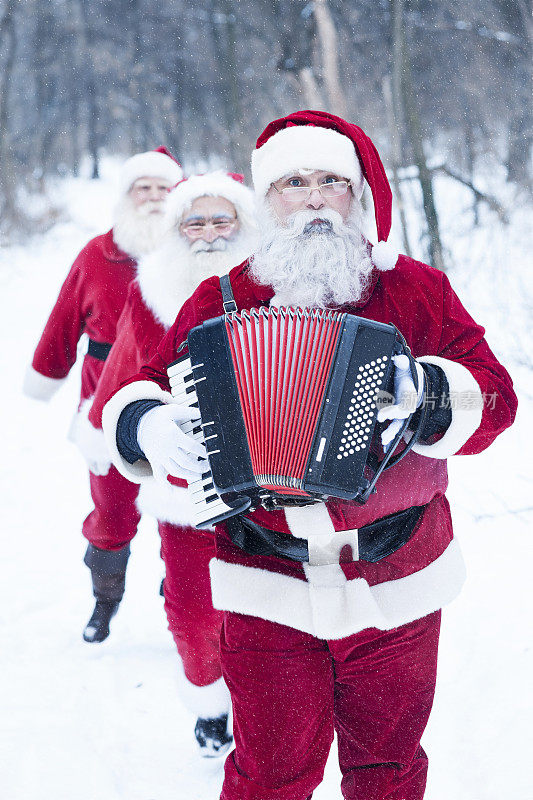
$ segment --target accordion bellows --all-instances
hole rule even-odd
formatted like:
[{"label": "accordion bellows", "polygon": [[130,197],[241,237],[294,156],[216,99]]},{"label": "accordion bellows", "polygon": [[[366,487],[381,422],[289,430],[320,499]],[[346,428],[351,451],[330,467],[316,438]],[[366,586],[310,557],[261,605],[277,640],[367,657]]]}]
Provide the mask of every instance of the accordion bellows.
[{"label": "accordion bellows", "polygon": [[207,525],[255,505],[274,501],[281,505],[299,499],[324,499],[330,496],[354,499],[368,486],[365,469],[376,420],[378,394],[390,390],[391,356],[403,350],[395,327],[335,311],[293,308],[263,308],[223,315],[190,331],[188,338],[189,356],[168,367],[171,390],[177,401],[200,406],[201,424],[186,431],[206,442],[210,469],[191,490],[199,511],[197,525]]}]

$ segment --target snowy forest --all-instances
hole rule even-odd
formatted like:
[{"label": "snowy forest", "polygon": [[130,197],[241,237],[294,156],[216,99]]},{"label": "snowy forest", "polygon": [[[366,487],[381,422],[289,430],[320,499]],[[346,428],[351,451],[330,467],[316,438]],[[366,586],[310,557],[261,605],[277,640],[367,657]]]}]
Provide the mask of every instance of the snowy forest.
[{"label": "snowy forest", "polygon": [[[133,542],[125,595],[106,642],[83,642],[82,631],[94,604],[81,527],[92,507],[86,463],[67,436],[78,404],[86,335],[67,381],[48,404],[23,395],[24,374],[74,259],[87,242],[112,227],[121,166],[131,155],[165,145],[189,174],[221,168],[242,174],[251,186],[250,156],[259,134],[271,120],[304,108],[330,111],[362,127],[375,143],[386,169],[394,200],[390,240],[396,249],[444,271],[468,311],[485,330],[490,348],[512,377],[519,404],[515,424],[479,455],[448,458],[450,507],[467,572],[465,587],[443,614],[435,704],[421,744],[430,756],[426,800],[498,800],[530,797],[533,776],[530,752],[533,714],[529,538],[533,519],[533,474],[529,449],[533,403],[533,279],[532,64],[533,20],[531,0],[115,0],[0,0],[0,363],[4,379],[0,402],[3,454],[1,463],[2,575],[0,595],[3,678],[1,684],[0,787],[8,800],[219,800],[224,760],[199,758],[193,733],[196,717],[179,700],[176,647],[169,632],[160,587],[164,572],[156,520],[145,513]],[[341,800],[340,773],[335,745],[313,800]],[[376,241],[369,187],[362,197],[369,240]]]},{"label": "snowy forest", "polygon": [[[530,186],[532,18],[529,0],[350,0],[210,0],[191,3],[180,0],[153,3],[146,0],[3,0],[0,9],[0,158],[3,170],[0,212],[3,228],[28,224],[17,202],[15,184],[35,192],[50,174],[78,174],[84,154],[90,154],[92,177],[99,175],[99,160],[104,152],[126,156],[164,143],[189,167],[215,160],[247,174],[251,147],[266,122],[299,107],[323,109],[356,121],[377,142],[400,199],[403,181],[419,180],[422,188],[423,212],[428,233],[427,256],[437,266],[445,266],[431,179],[440,171],[469,186],[474,204],[485,202],[505,216],[498,198],[484,193],[473,180],[478,160],[488,155],[505,168],[507,180]],[[404,249],[411,249],[404,232]]]}]

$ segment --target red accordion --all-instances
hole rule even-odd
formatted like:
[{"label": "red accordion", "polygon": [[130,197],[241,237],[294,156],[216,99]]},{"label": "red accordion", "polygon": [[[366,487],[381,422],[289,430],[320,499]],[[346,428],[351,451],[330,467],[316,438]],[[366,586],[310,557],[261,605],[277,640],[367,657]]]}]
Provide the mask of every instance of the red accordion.
[{"label": "red accordion", "polygon": [[196,526],[204,527],[262,503],[268,507],[302,501],[311,502],[333,496],[364,501],[373,485],[367,464],[376,421],[378,395],[391,390],[392,355],[409,351],[396,327],[334,311],[292,308],[263,308],[225,314],[191,330],[188,336],[189,355],[171,364],[168,371],[172,393],[177,402],[200,406],[201,423],[192,423],[183,429],[206,443],[210,469],[189,487],[197,510]]}]

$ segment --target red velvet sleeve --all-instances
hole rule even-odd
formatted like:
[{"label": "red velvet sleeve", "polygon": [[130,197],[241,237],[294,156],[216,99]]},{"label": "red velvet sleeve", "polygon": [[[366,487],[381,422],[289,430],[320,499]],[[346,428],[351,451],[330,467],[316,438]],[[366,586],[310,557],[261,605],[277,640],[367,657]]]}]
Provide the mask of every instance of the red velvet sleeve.
[{"label": "red velvet sleeve", "polygon": [[105,365],[99,380],[89,414],[89,420],[94,427],[101,428],[102,424],[101,420],[103,407],[111,395],[132,375],[136,374],[141,366],[139,354],[135,338],[135,306],[131,285],[127,299],[117,325],[117,337],[106,360]]},{"label": "red velvet sleeve", "polygon": [[69,272],[50,315],[34,354],[32,365],[37,372],[50,378],[57,379],[65,378],[76,361],[78,342],[84,330],[86,316],[91,310],[87,308],[86,285],[87,247],[77,257]]},{"label": "red velvet sleeve", "polygon": [[[441,335],[438,351],[438,355],[442,358],[457,362],[469,371],[478,385],[482,396],[482,415],[480,425],[456,454],[473,454],[483,451],[504,430],[511,425],[515,418],[517,407],[517,400],[510,375],[497,359],[489,347],[484,337],[484,329],[473,320],[453,290],[447,277],[443,275],[443,303]],[[466,391],[454,392],[451,385],[450,402],[452,410],[468,409],[468,404],[475,401],[473,394]]]},{"label": "red velvet sleeve", "polygon": [[170,390],[167,374],[167,367],[180,356],[187,353],[186,339],[189,332],[192,328],[206,321],[222,314],[223,310],[218,278],[214,278],[206,281],[200,285],[191,298],[184,304],[175,321],[161,341],[156,352],[149,362],[143,365],[138,373],[122,384],[123,386],[136,381],[150,380],[156,382],[165,392]]}]

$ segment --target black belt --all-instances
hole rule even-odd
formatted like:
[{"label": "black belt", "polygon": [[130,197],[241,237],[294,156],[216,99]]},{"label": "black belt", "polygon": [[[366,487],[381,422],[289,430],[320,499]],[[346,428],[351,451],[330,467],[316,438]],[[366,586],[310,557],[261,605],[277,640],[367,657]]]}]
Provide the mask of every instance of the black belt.
[{"label": "black belt", "polygon": [[[250,555],[273,556],[299,562],[309,562],[308,543],[306,539],[301,539],[285,533],[268,530],[247,517],[240,515],[224,520],[225,527],[233,543]],[[411,538],[416,525],[424,512],[426,506],[415,506],[408,509],[380,519],[358,529],[358,541],[359,559],[374,563],[395,552]]]},{"label": "black belt", "polygon": [[90,338],[89,337],[88,354],[99,360],[105,361],[108,356],[112,346],[111,344],[102,342],[98,342]]}]

